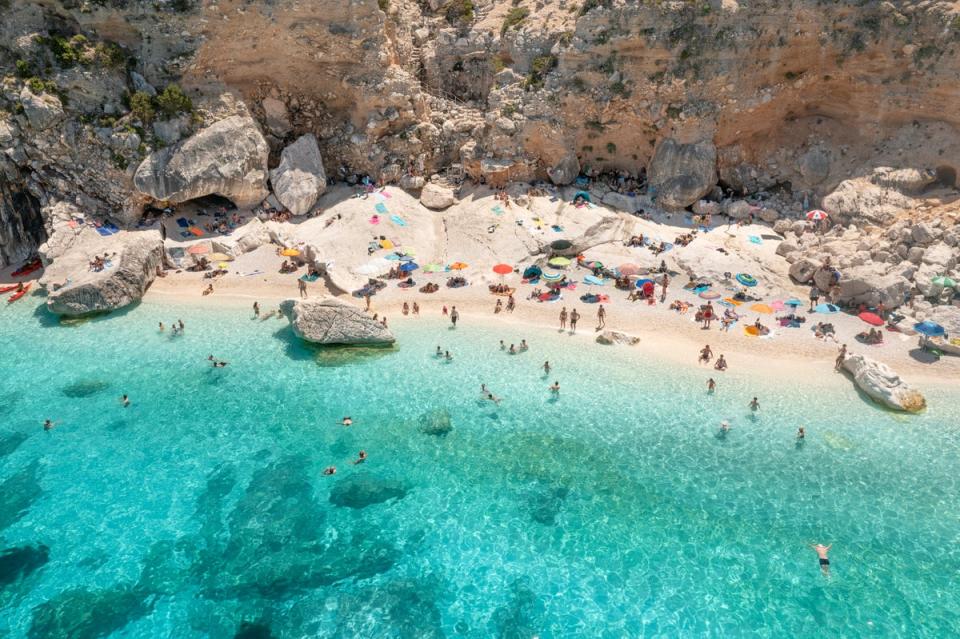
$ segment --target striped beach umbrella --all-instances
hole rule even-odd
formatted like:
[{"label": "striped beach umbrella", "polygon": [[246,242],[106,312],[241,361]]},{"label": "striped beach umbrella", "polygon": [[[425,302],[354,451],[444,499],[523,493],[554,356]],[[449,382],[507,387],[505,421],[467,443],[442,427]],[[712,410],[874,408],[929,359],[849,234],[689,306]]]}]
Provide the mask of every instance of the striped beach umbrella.
[{"label": "striped beach umbrella", "polygon": [[820,221],[829,217],[828,213],[824,211],[820,210],[812,210],[806,213],[806,219],[810,221]]}]

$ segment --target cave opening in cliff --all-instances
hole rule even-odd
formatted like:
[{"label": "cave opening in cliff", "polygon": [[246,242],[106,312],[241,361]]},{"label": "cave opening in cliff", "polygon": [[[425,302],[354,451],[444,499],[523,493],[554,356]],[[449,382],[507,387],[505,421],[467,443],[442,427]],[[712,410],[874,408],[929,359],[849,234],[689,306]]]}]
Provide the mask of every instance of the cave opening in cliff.
[{"label": "cave opening in cliff", "polygon": [[0,267],[18,262],[33,254],[48,238],[41,210],[40,201],[20,185],[0,179]]},{"label": "cave opening in cliff", "polygon": [[946,188],[955,188],[957,185],[957,170],[953,167],[944,165],[936,167],[936,176],[937,180],[935,186]]},{"label": "cave opening in cliff", "polygon": [[190,205],[195,207],[199,210],[203,210],[211,214],[222,211],[234,211],[238,208],[234,202],[229,199],[218,194],[211,194],[183,202],[183,205]]}]

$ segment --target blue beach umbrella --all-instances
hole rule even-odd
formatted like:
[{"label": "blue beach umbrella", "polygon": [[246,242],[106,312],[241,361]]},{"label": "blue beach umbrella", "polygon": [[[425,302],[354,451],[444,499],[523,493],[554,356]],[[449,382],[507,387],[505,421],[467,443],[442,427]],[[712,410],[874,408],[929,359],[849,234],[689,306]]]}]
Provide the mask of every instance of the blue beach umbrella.
[{"label": "blue beach umbrella", "polygon": [[402,258],[401,257],[395,253],[391,253],[383,257],[386,259],[392,261],[398,261]]},{"label": "blue beach umbrella", "polygon": [[749,274],[743,273],[738,273],[736,276],[737,281],[741,284],[748,287],[752,287],[757,286],[757,281],[754,277]]},{"label": "blue beach umbrella", "polygon": [[787,306],[789,306],[798,307],[803,305],[803,302],[795,298],[792,298],[783,303]]},{"label": "blue beach umbrella", "polygon": [[404,272],[410,272],[419,268],[419,265],[414,262],[410,261],[411,262],[405,262],[400,266],[400,270]]},{"label": "blue beach umbrella", "polygon": [[914,328],[918,332],[926,336],[931,337],[942,336],[946,333],[944,327],[934,322],[927,320],[916,324],[915,323]]},{"label": "blue beach umbrella", "polygon": [[636,288],[641,289],[643,288],[644,284],[649,283],[653,283],[655,284],[654,280],[647,278],[643,279],[641,279],[637,280],[636,284]]},{"label": "blue beach umbrella", "polygon": [[840,308],[832,304],[826,303],[816,305],[815,312],[823,314],[835,314],[840,312]]}]

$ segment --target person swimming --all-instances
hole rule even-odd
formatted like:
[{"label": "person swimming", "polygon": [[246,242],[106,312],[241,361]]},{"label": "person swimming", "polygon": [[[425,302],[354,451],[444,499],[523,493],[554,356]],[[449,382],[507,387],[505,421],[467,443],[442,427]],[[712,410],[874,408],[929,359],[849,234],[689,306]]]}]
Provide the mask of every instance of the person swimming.
[{"label": "person swimming", "polygon": [[543,369],[545,374],[549,374],[550,370],[551,372],[551,367],[549,361],[545,361],[542,367]]},{"label": "person swimming", "polygon": [[727,420],[723,420],[720,424],[720,431],[725,434],[726,433],[731,429],[731,426]]},{"label": "person swimming", "polygon": [[488,392],[486,396],[486,399],[496,404],[499,404],[501,400],[502,399],[496,396],[492,393]]},{"label": "person swimming", "polygon": [[504,341],[502,340],[500,340],[500,350],[506,350],[506,346]]},{"label": "person swimming", "polygon": [[832,547],[832,544],[826,545],[810,543],[809,546],[817,553],[822,574],[829,579],[830,575],[830,563],[828,555],[829,552]]},{"label": "person swimming", "polygon": [[130,406],[130,401],[127,394],[123,394],[120,400],[121,403],[125,408]]},{"label": "person swimming", "polygon": [[351,426],[353,422],[352,417],[348,416],[344,416],[341,422],[342,426]]},{"label": "person swimming", "polygon": [[712,394],[715,390],[716,386],[715,380],[714,382],[713,378],[709,378],[707,384],[708,392]]},{"label": "person swimming", "polygon": [[452,361],[453,357],[451,353],[449,351],[445,351],[444,356],[444,358],[448,361]]},{"label": "person swimming", "polygon": [[515,354],[518,352],[517,351],[514,344],[511,344],[509,348],[509,353],[511,354]]},{"label": "person swimming", "polygon": [[555,394],[559,394],[560,388],[559,382],[555,380],[554,384],[549,387],[550,391]]},{"label": "person swimming", "polygon": [[330,466],[326,468],[325,468],[322,473],[324,476],[328,476],[332,475],[336,473],[336,467],[334,466]]},{"label": "person swimming", "polygon": [[43,424],[43,430],[48,431],[52,430],[55,426],[55,422],[49,419],[46,419]]},{"label": "person swimming", "polygon": [[361,463],[365,462],[367,458],[367,454],[364,450],[360,450],[358,454],[358,458],[355,461],[351,462],[355,465],[361,464]]},{"label": "person swimming", "polygon": [[441,357],[443,356],[443,352],[441,347],[438,345],[435,353],[436,357]]},{"label": "person swimming", "polygon": [[522,351],[527,351],[529,347],[524,339],[522,339],[520,344],[519,351],[524,352]]},{"label": "person swimming", "polygon": [[805,430],[803,426],[800,426],[797,431],[796,438],[798,442],[802,442],[805,438]]},{"label": "person swimming", "polygon": [[757,396],[756,398],[755,396],[750,403],[748,407],[752,410],[750,411],[756,412],[760,407]]}]

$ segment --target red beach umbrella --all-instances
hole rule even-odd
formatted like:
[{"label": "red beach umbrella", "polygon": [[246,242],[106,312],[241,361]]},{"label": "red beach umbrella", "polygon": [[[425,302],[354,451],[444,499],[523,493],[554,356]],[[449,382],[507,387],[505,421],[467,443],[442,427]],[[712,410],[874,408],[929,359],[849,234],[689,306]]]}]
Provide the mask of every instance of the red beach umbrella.
[{"label": "red beach umbrella", "polygon": [[806,213],[806,219],[812,221],[820,221],[827,218],[828,214],[824,211],[820,210],[812,210]]},{"label": "red beach umbrella", "polygon": [[506,275],[513,272],[513,267],[507,264],[500,263],[494,266],[492,270],[496,273],[500,275]]},{"label": "red beach umbrella", "polygon": [[871,325],[876,326],[881,326],[885,323],[883,319],[875,313],[869,312],[861,312],[858,316],[861,320]]}]

